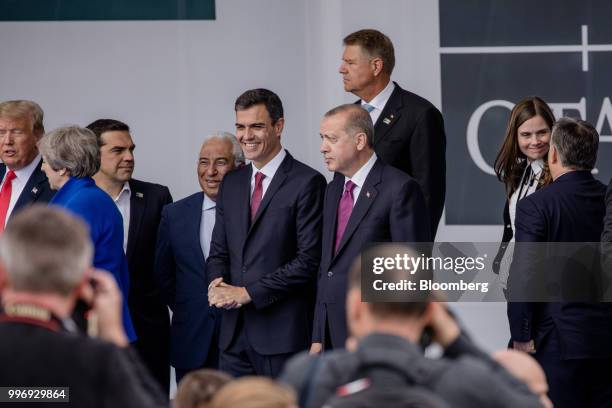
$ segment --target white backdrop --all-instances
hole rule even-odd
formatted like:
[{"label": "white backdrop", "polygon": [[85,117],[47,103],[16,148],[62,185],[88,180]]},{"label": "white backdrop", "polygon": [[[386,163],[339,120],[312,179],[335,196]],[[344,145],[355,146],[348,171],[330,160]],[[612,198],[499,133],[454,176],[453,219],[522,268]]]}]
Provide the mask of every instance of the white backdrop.
[{"label": "white backdrop", "polygon": [[[318,125],[322,114],[335,105],[356,99],[344,92],[338,70],[344,35],[361,28],[376,28],[387,34],[394,42],[397,60],[393,80],[441,107],[438,6],[435,0],[310,0],[296,1],[274,0],[217,0],[215,21],[27,22],[0,22],[0,99],[32,99],[44,108],[47,131],[64,124],[85,125],[98,118],[116,118],[130,124],[136,145],[136,177],[169,186],[176,201],[199,189],[195,172],[197,155],[203,135],[216,130],[233,130],[234,119],[233,102],[240,93],[249,88],[264,87],[275,91],[284,102],[286,122],[283,144],[293,155],[326,175],[319,151]],[[459,314],[482,344],[489,350],[504,347],[508,337],[504,304],[456,304]],[[442,221],[437,241],[495,241],[501,237],[501,227],[481,226],[446,226]]]}]

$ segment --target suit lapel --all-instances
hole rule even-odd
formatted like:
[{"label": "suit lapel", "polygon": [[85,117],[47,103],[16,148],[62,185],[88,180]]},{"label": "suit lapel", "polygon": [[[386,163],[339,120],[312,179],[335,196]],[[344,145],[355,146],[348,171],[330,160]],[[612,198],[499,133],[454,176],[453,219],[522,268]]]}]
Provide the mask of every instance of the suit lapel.
[{"label": "suit lapel", "polygon": [[42,187],[39,185],[46,181],[46,177],[45,173],[41,170],[42,162],[42,158],[38,165],[30,177],[25,186],[14,207],[13,214],[16,209],[20,208],[28,204],[28,203],[35,202],[42,191]]},{"label": "suit lapel", "polygon": [[374,138],[373,138],[375,146],[381,140],[385,137],[401,116],[401,110],[403,106],[401,98],[401,88],[394,82],[395,87],[383,110],[377,120],[375,126]]},{"label": "suit lapel", "polygon": [[130,262],[134,253],[136,240],[139,234],[140,226],[146,207],[146,199],[143,191],[137,187],[137,184],[130,180],[130,217],[126,255]]},{"label": "suit lapel", "polygon": [[328,200],[329,206],[329,221],[323,225],[325,237],[324,236],[324,242],[330,243],[324,248],[325,254],[324,252],[325,259],[323,259],[326,265],[329,265],[334,255],[336,228],[338,207],[344,188],[345,177],[337,173],[337,174],[332,181],[326,194],[326,200]]},{"label": "suit lapel", "polygon": [[382,174],[382,164],[379,159],[377,159],[366,179],[360,193],[356,203],[353,209],[339,247],[337,253],[338,255],[347,243],[367,213],[369,209],[375,200],[378,194],[376,187],[380,182]]},{"label": "suit lapel", "polygon": [[[204,255],[202,251],[200,232],[203,213],[203,207],[204,193],[200,193],[187,203],[186,214],[184,226],[185,235],[187,238],[187,242],[195,242],[199,245],[193,246],[195,259],[197,259],[199,265],[204,266],[205,262]],[[187,245],[186,248],[192,247],[192,245]]]},{"label": "suit lapel", "polygon": [[253,172],[253,166],[251,163],[249,166],[249,170],[244,172],[244,176],[241,181],[239,186],[238,196],[241,198],[237,204],[239,207],[240,221],[240,225],[242,229],[242,236],[246,238],[251,227],[250,213],[251,191],[251,180]]},{"label": "suit lapel", "polygon": [[[251,232],[266,209],[274,196],[278,191],[285,181],[291,168],[293,160],[292,156],[287,151],[286,156],[273,177],[266,191],[253,221],[249,230],[249,234]],[[249,203],[250,205],[250,198]]]}]

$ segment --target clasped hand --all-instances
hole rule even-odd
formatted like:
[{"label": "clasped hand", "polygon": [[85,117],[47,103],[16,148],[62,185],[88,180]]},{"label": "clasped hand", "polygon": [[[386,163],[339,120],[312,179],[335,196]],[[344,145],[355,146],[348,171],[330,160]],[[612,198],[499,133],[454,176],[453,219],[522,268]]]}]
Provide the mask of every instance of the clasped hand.
[{"label": "clasped hand", "polygon": [[228,309],[235,309],[249,303],[251,299],[246,289],[247,288],[229,285],[223,282],[223,278],[217,278],[211,282],[208,288],[208,297],[209,305],[219,308]]}]

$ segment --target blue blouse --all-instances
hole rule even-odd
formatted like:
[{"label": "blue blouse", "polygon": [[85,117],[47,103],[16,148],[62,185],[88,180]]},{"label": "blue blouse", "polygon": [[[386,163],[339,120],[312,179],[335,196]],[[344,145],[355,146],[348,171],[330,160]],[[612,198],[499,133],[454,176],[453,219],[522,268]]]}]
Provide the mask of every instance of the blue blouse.
[{"label": "blue blouse", "polygon": [[94,247],[94,267],[108,271],[114,276],[123,295],[123,323],[128,339],[132,342],[136,340],[136,336],[129,311],[127,301],[129,290],[129,276],[127,260],[123,248],[123,224],[122,217],[116,205],[107,193],[97,187],[93,179],[86,176],[86,178],[70,178],[57,192],[49,204],[63,207],[84,220],[90,228],[90,234]]}]

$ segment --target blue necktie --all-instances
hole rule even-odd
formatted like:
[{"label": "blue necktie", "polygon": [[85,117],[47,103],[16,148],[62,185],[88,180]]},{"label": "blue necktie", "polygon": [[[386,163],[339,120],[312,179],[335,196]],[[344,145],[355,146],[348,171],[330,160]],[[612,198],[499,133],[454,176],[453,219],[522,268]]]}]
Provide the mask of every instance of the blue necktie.
[{"label": "blue necktie", "polygon": [[369,113],[371,113],[375,108],[375,107],[371,105],[366,103],[367,104],[363,104],[362,107]]}]

